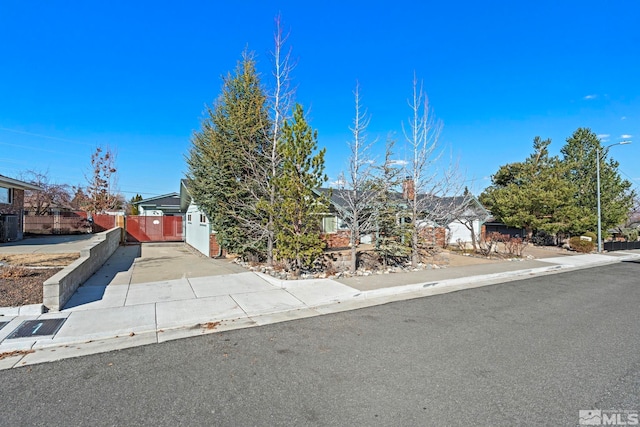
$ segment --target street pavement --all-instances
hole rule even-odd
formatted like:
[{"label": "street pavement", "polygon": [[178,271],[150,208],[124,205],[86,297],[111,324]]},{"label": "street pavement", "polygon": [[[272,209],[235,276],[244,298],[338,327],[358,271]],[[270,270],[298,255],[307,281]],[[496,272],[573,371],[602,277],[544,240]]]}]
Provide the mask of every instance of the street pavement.
[{"label": "street pavement", "polygon": [[602,411],[601,425],[637,425],[633,417],[640,413],[640,330],[638,273],[640,260],[539,276],[508,283],[287,322],[200,336],[193,338],[0,371],[0,426],[474,426],[573,426],[586,424],[581,412]]},{"label": "street pavement", "polygon": [[[121,246],[101,269],[79,288],[62,311],[40,314],[35,306],[33,311],[0,307],[0,369],[5,369],[172,340],[228,330],[251,327],[356,309],[397,301],[434,295],[575,269],[615,263],[626,260],[640,259],[640,251],[617,252],[604,255],[593,254],[426,270],[415,272],[360,276],[340,280],[322,279],[282,281],[264,274],[250,272],[232,263],[195,256],[182,245],[153,244]],[[22,338],[11,336],[22,324],[27,331]],[[52,319],[59,319],[60,325],[51,325]]]}]

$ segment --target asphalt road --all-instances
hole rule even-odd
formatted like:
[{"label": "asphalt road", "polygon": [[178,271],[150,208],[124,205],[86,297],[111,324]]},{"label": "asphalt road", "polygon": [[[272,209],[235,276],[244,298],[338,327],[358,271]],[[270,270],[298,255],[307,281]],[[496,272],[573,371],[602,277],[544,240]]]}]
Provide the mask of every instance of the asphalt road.
[{"label": "asphalt road", "polygon": [[84,425],[89,426],[112,425],[240,425],[374,425],[397,426],[432,425],[532,426],[537,425],[578,425],[578,411],[588,409],[640,411],[640,264],[628,262],[342,313],[241,330],[4,371],[0,371],[0,425]]}]

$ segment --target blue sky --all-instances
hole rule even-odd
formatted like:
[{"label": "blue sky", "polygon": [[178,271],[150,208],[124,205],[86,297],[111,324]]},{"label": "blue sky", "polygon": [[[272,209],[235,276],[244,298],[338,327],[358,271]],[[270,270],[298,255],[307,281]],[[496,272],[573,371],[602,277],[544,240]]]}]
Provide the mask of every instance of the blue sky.
[{"label": "blue sky", "polygon": [[476,1],[421,2],[415,1],[243,1],[241,7],[235,2],[195,1],[113,1],[105,2],[0,0],[0,174],[17,178],[26,170],[47,171],[53,182],[85,186],[91,154],[97,146],[110,145],[116,153],[120,189],[127,199],[138,193],[148,197],[179,190],[179,180],[184,177],[191,134],[199,128],[205,106],[212,103],[221,91],[221,76],[233,70],[245,47],[255,52],[264,83],[269,85],[275,16],[280,12],[297,65],[292,75],[297,90],[296,99],[306,108],[311,125],[318,131],[319,145],[327,148],[327,173],[333,181],[346,166],[347,144],[353,113],[353,89],[359,80],[363,106],[370,112],[369,139],[379,141],[380,151],[388,133],[396,133],[398,158],[404,157],[402,123],[411,115],[407,106],[414,71],[423,81],[435,116],[444,123],[440,144],[447,154],[458,160],[470,188],[477,194],[490,183],[489,178],[502,164],[523,160],[530,153],[534,136],[553,139],[552,152],[556,154],[575,129],[588,126],[608,144],[630,139],[634,143],[612,149],[609,153],[621,163],[620,172],[638,188],[640,184],[640,48],[640,4],[636,1],[540,1],[536,2]]}]

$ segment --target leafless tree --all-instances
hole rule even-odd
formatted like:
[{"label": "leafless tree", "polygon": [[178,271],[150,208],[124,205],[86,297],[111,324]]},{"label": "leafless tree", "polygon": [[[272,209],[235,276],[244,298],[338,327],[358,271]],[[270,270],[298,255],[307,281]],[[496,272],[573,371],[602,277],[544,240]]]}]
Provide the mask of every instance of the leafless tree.
[{"label": "leafless tree", "polygon": [[241,219],[244,226],[250,230],[255,239],[266,243],[266,261],[269,266],[273,265],[276,240],[275,220],[277,215],[278,195],[274,180],[280,175],[282,160],[278,147],[284,123],[290,115],[295,90],[291,85],[290,75],[295,66],[291,60],[291,49],[285,50],[289,34],[283,33],[281,18],[279,14],[275,19],[274,43],[273,58],[272,84],[267,91],[270,126],[265,126],[264,142],[264,149],[245,153],[251,173],[254,178],[246,183],[246,189],[251,196],[248,200],[241,201],[245,210],[254,214]]},{"label": "leafless tree", "polygon": [[[422,82],[414,75],[412,97],[408,102],[412,114],[409,119],[408,126],[403,126],[404,135],[408,145],[411,156],[407,166],[407,179],[403,190],[404,196],[408,203],[411,233],[411,266],[416,267],[420,260],[420,241],[428,227],[434,229],[439,225],[451,218],[451,211],[456,208],[455,198],[442,196],[459,194],[462,190],[462,181],[456,165],[450,162],[446,166],[442,166],[442,151],[438,145],[443,123],[435,118]],[[432,235],[430,244],[435,245],[435,236]]]},{"label": "leafless tree", "polygon": [[71,207],[75,210],[88,210],[87,206],[89,205],[89,199],[81,186],[72,186],[71,192],[73,195],[70,202]]},{"label": "leafless tree", "polygon": [[117,179],[115,163],[115,152],[108,146],[104,148],[98,146],[91,157],[91,173],[87,178],[88,185],[86,189],[88,200],[88,211],[95,214],[121,207],[123,200],[117,190]]},{"label": "leafless tree", "polygon": [[25,206],[29,207],[31,212],[35,215],[46,215],[51,213],[51,208],[69,207],[71,199],[69,185],[52,183],[50,180],[48,171],[42,172],[30,170],[20,176],[23,180],[31,183],[41,188],[41,191],[25,190]]},{"label": "leafless tree", "polygon": [[275,231],[276,200],[278,196],[274,182],[279,173],[281,161],[278,149],[278,143],[284,123],[290,113],[295,92],[291,85],[290,75],[295,65],[291,60],[291,49],[284,52],[289,33],[283,34],[281,16],[279,15],[275,18],[276,29],[274,35],[273,68],[274,86],[271,95],[270,107],[271,111],[272,129],[270,137],[271,145],[268,158],[269,174],[266,182],[269,201],[269,208],[267,212],[267,262],[269,266],[273,265],[276,230]]},{"label": "leafless tree", "polygon": [[367,142],[366,130],[371,119],[362,108],[360,101],[360,93],[359,84],[357,83],[354,91],[355,105],[355,113],[351,130],[353,138],[348,142],[350,153],[348,160],[348,171],[346,175],[342,174],[340,181],[345,185],[336,195],[343,201],[344,211],[340,213],[350,232],[350,245],[351,255],[350,272],[356,272],[358,249],[362,235],[373,232],[375,223],[372,211],[372,205],[376,197],[372,187],[373,182],[372,178],[373,162],[369,155],[373,143]]}]

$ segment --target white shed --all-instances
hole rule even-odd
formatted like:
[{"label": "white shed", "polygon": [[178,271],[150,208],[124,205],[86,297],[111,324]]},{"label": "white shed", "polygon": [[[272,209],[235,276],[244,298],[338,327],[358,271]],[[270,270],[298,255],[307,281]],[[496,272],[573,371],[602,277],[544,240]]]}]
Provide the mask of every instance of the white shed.
[{"label": "white shed", "polygon": [[[206,216],[195,203],[192,199],[188,206],[185,217],[185,242],[208,257],[210,257],[210,239],[211,229],[210,224]],[[216,256],[219,254],[214,254],[212,255]]]}]

